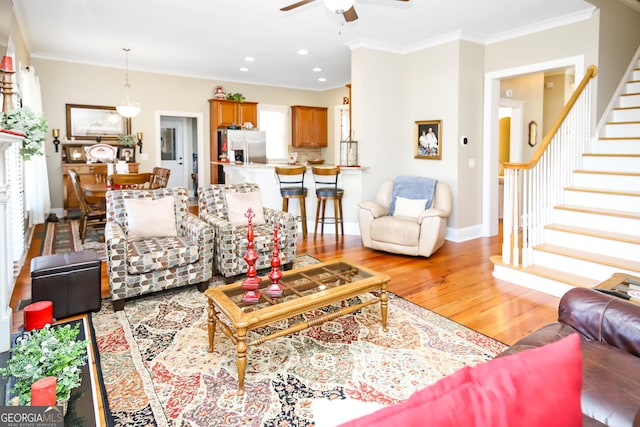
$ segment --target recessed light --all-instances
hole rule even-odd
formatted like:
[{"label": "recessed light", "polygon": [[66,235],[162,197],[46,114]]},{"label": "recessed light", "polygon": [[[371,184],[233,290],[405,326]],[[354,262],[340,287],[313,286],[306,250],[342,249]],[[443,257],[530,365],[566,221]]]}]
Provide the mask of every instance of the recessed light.
[{"label": "recessed light", "polygon": [[250,70],[246,67],[241,67],[240,70],[242,72],[247,72]]},{"label": "recessed light", "polygon": [[244,58],[245,61],[250,62],[254,62],[255,60],[255,58],[250,56],[248,56]]},{"label": "recessed light", "polygon": [[327,79],[323,77],[319,77],[321,78],[318,78],[318,81],[322,82],[326,82]]},{"label": "recessed light", "polygon": [[314,67],[312,70],[312,71],[317,72],[319,72],[323,70],[319,67]]},{"label": "recessed light", "polygon": [[307,55],[309,53],[308,50],[304,49],[301,49],[297,51],[298,54],[303,55]]}]

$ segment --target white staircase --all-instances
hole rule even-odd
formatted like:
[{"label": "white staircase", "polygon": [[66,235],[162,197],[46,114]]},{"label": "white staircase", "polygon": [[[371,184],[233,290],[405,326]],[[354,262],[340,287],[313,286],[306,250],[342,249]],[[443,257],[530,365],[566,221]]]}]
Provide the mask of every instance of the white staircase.
[{"label": "white staircase", "polygon": [[542,243],[534,245],[531,264],[525,267],[509,265],[500,256],[492,258],[496,277],[559,296],[574,286],[593,287],[618,272],[640,276],[640,58],[635,64],[629,78],[600,131],[595,147],[584,154],[581,167],[573,171],[572,183],[563,189],[562,203],[553,207],[550,223],[544,227]]}]

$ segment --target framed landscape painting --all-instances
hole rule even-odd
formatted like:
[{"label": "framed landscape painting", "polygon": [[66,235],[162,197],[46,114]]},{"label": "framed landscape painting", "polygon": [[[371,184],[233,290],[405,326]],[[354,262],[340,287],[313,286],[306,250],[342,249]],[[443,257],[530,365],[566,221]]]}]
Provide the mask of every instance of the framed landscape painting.
[{"label": "framed landscape painting", "polygon": [[442,156],[441,142],[442,136],[442,120],[431,120],[429,121],[416,121],[414,131],[414,158],[421,159],[428,159],[441,160]]},{"label": "framed landscape painting", "polygon": [[117,141],[118,136],[131,134],[131,121],[117,113],[116,108],[111,106],[98,106],[71,104],[66,104],[66,112],[67,138],[73,140],[97,140],[98,138],[102,141],[107,140]]}]

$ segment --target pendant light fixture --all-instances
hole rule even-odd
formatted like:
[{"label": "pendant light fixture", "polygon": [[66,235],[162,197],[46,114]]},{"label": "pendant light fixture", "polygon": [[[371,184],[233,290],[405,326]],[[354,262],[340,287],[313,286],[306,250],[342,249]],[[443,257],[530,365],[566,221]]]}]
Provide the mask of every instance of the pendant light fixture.
[{"label": "pendant light fixture", "polygon": [[131,102],[130,100],[129,93],[130,87],[128,75],[128,55],[131,49],[127,48],[122,48],[125,53],[126,61],[125,88],[125,98],[120,105],[116,106],[117,112],[124,117],[129,118],[136,116],[140,111],[140,104],[137,102]]}]

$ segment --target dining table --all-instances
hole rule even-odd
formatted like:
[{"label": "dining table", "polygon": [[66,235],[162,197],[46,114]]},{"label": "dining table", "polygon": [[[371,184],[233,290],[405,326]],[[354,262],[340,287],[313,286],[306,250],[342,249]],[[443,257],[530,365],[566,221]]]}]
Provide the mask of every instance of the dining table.
[{"label": "dining table", "polygon": [[91,182],[87,183],[81,183],[81,187],[84,193],[86,198],[89,203],[103,203],[106,199],[106,192],[113,188],[108,186],[106,182]]}]

